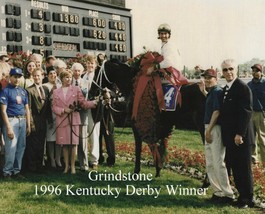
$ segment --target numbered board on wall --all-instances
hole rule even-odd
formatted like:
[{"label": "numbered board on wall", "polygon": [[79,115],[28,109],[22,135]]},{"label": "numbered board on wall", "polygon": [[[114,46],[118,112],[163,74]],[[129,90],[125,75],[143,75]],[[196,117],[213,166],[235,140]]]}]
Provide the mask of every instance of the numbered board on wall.
[{"label": "numbered board on wall", "polygon": [[82,1],[64,0],[65,1],[57,0],[38,1],[30,0],[3,0],[1,3],[1,10],[0,14],[1,26],[0,30],[1,42],[0,53],[6,53],[24,52],[33,53],[40,53],[45,56],[52,55],[65,58],[74,57],[79,53],[84,54],[91,53],[89,54],[105,53],[109,59],[116,58],[122,61],[126,61],[132,54],[131,23],[131,17],[130,10],[123,7]]}]

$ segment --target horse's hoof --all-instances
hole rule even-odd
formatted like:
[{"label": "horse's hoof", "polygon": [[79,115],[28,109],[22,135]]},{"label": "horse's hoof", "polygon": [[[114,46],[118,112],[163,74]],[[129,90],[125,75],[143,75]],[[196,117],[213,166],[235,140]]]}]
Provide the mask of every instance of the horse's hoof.
[{"label": "horse's hoof", "polygon": [[134,173],[137,174],[141,173],[140,172],[140,169],[134,169]]},{"label": "horse's hoof", "polygon": [[154,176],[156,177],[160,177],[160,173],[158,173]]}]

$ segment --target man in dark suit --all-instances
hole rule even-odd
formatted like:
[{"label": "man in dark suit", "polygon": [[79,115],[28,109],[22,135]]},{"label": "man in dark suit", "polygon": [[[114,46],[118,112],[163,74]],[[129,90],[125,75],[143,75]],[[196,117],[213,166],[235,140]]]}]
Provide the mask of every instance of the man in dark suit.
[{"label": "man in dark suit", "polygon": [[24,168],[33,171],[37,171],[41,172],[43,168],[43,163],[44,149],[46,133],[46,122],[47,118],[51,118],[51,112],[49,98],[49,92],[48,88],[42,86],[42,82],[44,71],[40,68],[38,68],[33,71],[33,75],[34,83],[33,85],[27,88],[29,98],[30,114],[31,116],[30,121],[32,129],[31,134],[27,137],[26,144],[26,149],[24,157],[25,164]]},{"label": "man in dark suit", "polygon": [[252,106],[252,95],[250,90],[246,84],[241,80],[237,78],[237,66],[233,59],[227,59],[221,64],[223,75],[227,82],[223,94],[223,103],[220,110],[220,123],[221,125],[223,142],[226,147],[226,163],[231,167],[236,187],[239,193],[237,204],[238,207],[243,208],[253,207],[253,179],[251,165],[251,146],[254,141],[254,136],[253,127],[251,122]]}]

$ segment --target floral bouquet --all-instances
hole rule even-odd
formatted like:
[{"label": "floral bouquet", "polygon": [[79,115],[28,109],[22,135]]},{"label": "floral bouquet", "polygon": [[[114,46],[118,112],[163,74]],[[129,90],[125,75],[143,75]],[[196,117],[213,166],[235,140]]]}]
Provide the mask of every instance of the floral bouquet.
[{"label": "floral bouquet", "polygon": [[163,60],[163,56],[161,55],[157,52],[148,51],[144,45],[143,50],[144,48],[144,52],[132,58],[128,59],[128,61],[127,62],[130,67],[137,69],[143,69],[143,67],[146,68],[151,66],[154,65],[154,66],[158,64]]}]

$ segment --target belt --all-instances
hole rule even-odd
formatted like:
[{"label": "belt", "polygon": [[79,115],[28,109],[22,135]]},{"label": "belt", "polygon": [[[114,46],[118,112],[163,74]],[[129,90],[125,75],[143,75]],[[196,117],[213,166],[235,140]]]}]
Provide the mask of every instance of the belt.
[{"label": "belt", "polygon": [[16,116],[8,116],[8,118],[20,118],[18,119],[22,118],[26,118],[25,117],[24,115],[18,115]]}]

